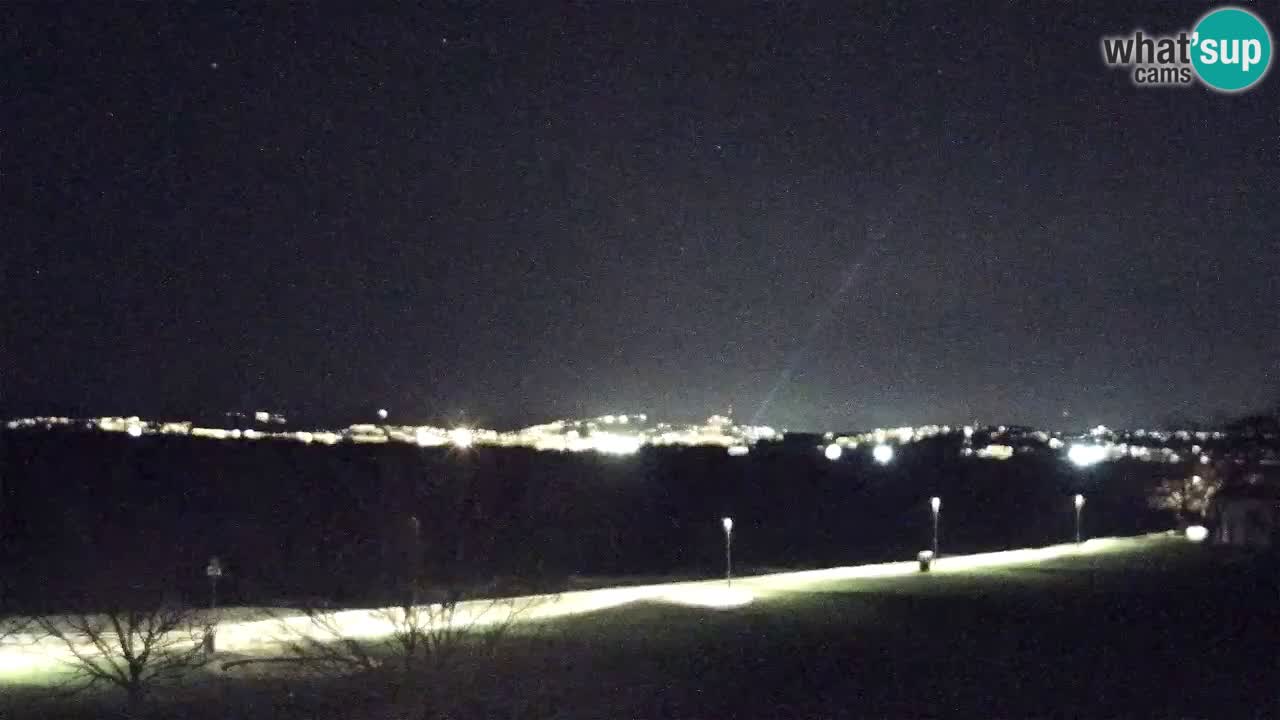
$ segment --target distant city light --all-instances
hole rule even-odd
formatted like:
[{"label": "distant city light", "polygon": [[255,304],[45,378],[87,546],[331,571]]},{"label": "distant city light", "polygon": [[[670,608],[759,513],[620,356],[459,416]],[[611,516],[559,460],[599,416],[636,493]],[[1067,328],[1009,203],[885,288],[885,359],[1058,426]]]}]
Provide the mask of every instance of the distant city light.
[{"label": "distant city light", "polygon": [[1207,539],[1208,535],[1208,529],[1201,525],[1191,525],[1186,528],[1185,533],[1187,539],[1192,542],[1196,543],[1200,543]]},{"label": "distant city light", "polygon": [[986,459],[1005,460],[1010,459],[1014,453],[1014,448],[1008,445],[994,444],[979,449],[976,453],[978,457]]},{"label": "distant city light", "polygon": [[1097,445],[1089,445],[1073,444],[1068,451],[1068,459],[1075,465],[1079,467],[1088,467],[1099,463],[1105,460],[1107,456],[1107,451],[1105,447]]},{"label": "distant city light", "polygon": [[637,452],[643,443],[639,437],[612,433],[595,433],[590,438],[592,445],[597,452],[616,455],[629,455]]},{"label": "distant city light", "polygon": [[[251,428],[200,427],[189,421],[117,416],[90,418],[45,416],[10,419],[3,424],[8,429],[65,427],[125,434],[135,438],[150,435],[180,435],[213,440],[287,439],[303,443],[415,444],[424,447],[525,447],[548,452],[591,452],[629,456],[644,447],[722,447],[734,458],[749,455],[757,443],[778,441],[787,431],[763,425],[738,425],[727,415],[715,415],[700,423],[651,422],[645,413],[610,414],[583,419],[562,419],[504,432],[476,427],[456,428],[388,424],[389,411],[380,407],[375,420],[333,429],[283,430],[288,423],[284,415],[263,410],[246,413],[229,413],[228,417],[257,421]],[[884,465],[894,461],[898,447],[961,431],[966,438],[959,448],[960,456],[1002,460],[1047,450],[1065,450],[1064,459],[1084,468],[1114,458],[1131,458],[1147,462],[1212,464],[1214,450],[1190,443],[1170,448],[1168,440],[1222,438],[1224,433],[1147,431],[1126,432],[1098,426],[1071,441],[1042,430],[1004,426],[988,426],[992,442],[976,448],[970,438],[980,430],[974,426],[923,425],[914,427],[883,428],[848,434],[825,431],[818,449],[833,462],[865,445],[876,463]],[[1134,436],[1150,438],[1147,445],[1138,445]]]}]

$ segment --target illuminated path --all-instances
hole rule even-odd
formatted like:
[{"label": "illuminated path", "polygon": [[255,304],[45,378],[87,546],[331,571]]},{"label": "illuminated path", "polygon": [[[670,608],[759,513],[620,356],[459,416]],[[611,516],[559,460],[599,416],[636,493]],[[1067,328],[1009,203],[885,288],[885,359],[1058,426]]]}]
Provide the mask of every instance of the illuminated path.
[{"label": "illuminated path", "polygon": [[[748,604],[758,597],[815,589],[827,583],[861,579],[900,577],[919,573],[918,563],[909,561],[781,573],[735,578],[730,586],[722,579],[608,588],[497,600],[477,600],[460,603],[453,617],[453,625],[470,629],[503,622],[528,622],[593,612],[639,602],[657,602],[716,608],[730,608]],[[241,616],[258,611],[262,619],[223,620],[216,631],[219,653],[268,657],[280,654],[284,644],[305,637],[320,640],[338,639],[308,617],[292,609],[275,613],[237,608],[226,612]],[[1062,558],[1141,549],[1156,538],[1169,539],[1166,533],[1128,538],[1097,538],[1084,543],[946,557],[933,561],[932,572],[947,574],[978,569],[1026,565]],[[70,651],[56,639],[29,634],[19,634],[0,643],[0,682],[38,682],[42,676],[59,671],[72,657]],[[377,639],[395,631],[387,610],[338,610],[324,615],[325,625],[350,638]],[[92,648],[86,644],[81,652],[90,653]]]}]

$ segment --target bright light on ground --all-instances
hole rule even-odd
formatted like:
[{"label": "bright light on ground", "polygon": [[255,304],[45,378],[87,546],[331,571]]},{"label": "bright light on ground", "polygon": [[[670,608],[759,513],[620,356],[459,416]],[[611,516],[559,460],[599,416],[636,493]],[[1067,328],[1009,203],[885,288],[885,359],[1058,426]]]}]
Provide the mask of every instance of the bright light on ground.
[{"label": "bright light on ground", "polygon": [[[783,593],[818,590],[828,583],[877,578],[902,577],[918,574],[918,562],[908,561],[735,578],[732,588],[723,579],[609,588],[496,600],[482,599],[460,603],[451,626],[462,631],[507,621],[524,622],[584,614],[640,602],[656,602],[708,608],[734,608]],[[275,614],[263,609],[237,608],[224,611],[234,617],[256,617],[261,619],[223,620],[217,626],[219,652],[268,657],[279,655],[281,644],[307,637],[322,641],[333,641],[333,634],[317,627],[308,617],[293,610]],[[1065,557],[1075,557],[1113,551],[1141,549],[1154,539],[1165,542],[1166,534],[1120,539],[1092,539],[1084,543],[948,557],[932,560],[933,573],[955,573],[1037,563]],[[0,642],[0,686],[12,682],[43,682],[75,659],[67,648],[56,641],[19,633]],[[394,609],[339,610],[329,615],[325,623],[349,637],[374,639],[388,637],[395,631]],[[76,651],[93,655],[93,647],[87,644]]]},{"label": "bright light on ground", "polygon": [[474,433],[470,428],[460,427],[449,431],[450,441],[455,447],[463,449],[470,448],[474,442]]},{"label": "bright light on ground", "polygon": [[715,608],[727,608],[740,607],[751,603],[754,599],[753,593],[749,590],[739,586],[731,587],[725,585],[717,584],[709,587],[684,588],[673,591],[665,595],[662,599],[671,603],[688,606]]},{"label": "bright light on ground", "polygon": [[882,465],[887,464],[893,460],[894,454],[893,447],[886,444],[879,444],[874,447],[872,454],[875,461]]},{"label": "bright light on ground", "polygon": [[1089,445],[1073,444],[1068,451],[1068,460],[1078,467],[1086,467],[1094,465],[1105,460],[1107,456],[1107,451],[1105,447],[1097,445]]},{"label": "bright light on ground", "polygon": [[838,444],[832,443],[827,445],[824,451],[824,454],[827,460],[836,461],[840,459],[843,452],[841,447]]}]

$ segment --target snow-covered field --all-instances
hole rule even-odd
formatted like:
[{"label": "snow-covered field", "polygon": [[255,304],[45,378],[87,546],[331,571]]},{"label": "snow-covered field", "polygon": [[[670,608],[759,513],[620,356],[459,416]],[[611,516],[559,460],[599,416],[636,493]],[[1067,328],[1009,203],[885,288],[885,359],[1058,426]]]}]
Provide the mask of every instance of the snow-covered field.
[{"label": "snow-covered field", "polygon": [[[832,582],[904,576],[920,572],[916,561],[908,561],[781,573],[735,578],[729,583],[722,579],[616,587],[501,599],[479,599],[459,603],[453,613],[440,613],[438,606],[423,606],[423,616],[457,629],[478,629],[498,623],[523,623],[594,612],[640,602],[655,602],[725,609],[746,605],[757,599],[781,593],[803,592]],[[247,656],[278,654],[285,645],[303,639],[327,641],[344,637],[370,639],[389,636],[396,631],[397,609],[362,609],[327,611],[315,618],[295,609],[236,607],[218,611],[216,641],[219,653]],[[1032,564],[1065,557],[1138,549],[1158,539],[1171,539],[1166,533],[1129,538],[1095,538],[1082,543],[946,557],[933,561],[932,572],[951,573]],[[16,633],[0,643],[0,682],[38,682],[55,674],[75,657],[65,643],[37,632]],[[76,649],[79,653],[93,655],[94,647],[87,642]]]}]

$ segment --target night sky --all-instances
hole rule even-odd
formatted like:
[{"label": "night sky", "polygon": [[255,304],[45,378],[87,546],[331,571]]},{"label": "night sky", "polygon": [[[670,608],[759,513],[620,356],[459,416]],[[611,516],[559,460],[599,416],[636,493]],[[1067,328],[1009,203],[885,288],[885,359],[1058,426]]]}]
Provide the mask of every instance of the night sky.
[{"label": "night sky", "polygon": [[[174,418],[230,410],[277,409],[298,417],[355,419],[384,406],[403,421],[466,420],[500,428],[567,416],[638,411],[691,420],[733,407],[737,419],[821,430],[976,419],[1062,428],[1090,425],[1150,426],[1177,414],[1201,419],[1247,411],[1280,399],[1280,171],[1280,80],[1274,72],[1252,91],[1229,97],[1202,88],[1140,89],[1101,62],[1100,35],[1186,30],[1210,5],[1175,3],[762,3],[451,5],[389,13],[259,4],[236,9],[159,3],[105,9],[98,3],[5,6],[0,175],[3,210],[0,414],[133,414]],[[1260,11],[1275,33],[1280,14]]]}]

